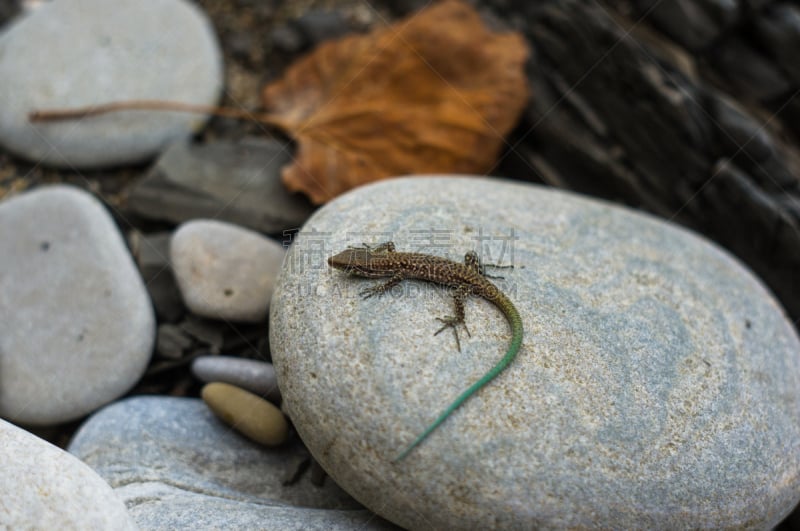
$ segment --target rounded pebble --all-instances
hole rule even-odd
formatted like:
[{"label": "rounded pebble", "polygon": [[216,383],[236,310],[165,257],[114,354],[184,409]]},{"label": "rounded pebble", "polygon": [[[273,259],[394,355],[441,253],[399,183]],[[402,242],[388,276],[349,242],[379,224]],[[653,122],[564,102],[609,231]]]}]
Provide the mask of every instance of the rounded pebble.
[{"label": "rounded pebble", "polygon": [[246,322],[258,322],[265,319],[275,280],[285,254],[281,245],[254,232],[231,224],[212,220],[197,220],[182,224],[172,237],[170,252],[174,273],[186,306],[197,315],[216,319]]},{"label": "rounded pebble", "polygon": [[205,382],[223,382],[239,387],[257,395],[268,399],[275,404],[280,404],[280,394],[277,384],[274,368],[271,363],[231,356],[200,356],[193,361],[191,368],[194,375],[199,379]]},{"label": "rounded pebble", "polygon": [[92,196],[74,187],[55,186],[40,188],[0,202],[0,371],[0,416],[25,425],[51,425],[78,418],[119,397],[132,387],[142,375],[150,358],[155,337],[155,317],[146,289],[115,223],[102,204]]},{"label": "rounded pebble", "polygon": [[407,280],[382,297],[361,298],[358,292],[382,281],[352,277],[324,266],[283,268],[271,305],[270,343],[285,410],[305,443],[334,480],[365,505],[403,528],[480,529],[585,528],[769,528],[775,526],[800,500],[800,342],[790,321],[763,284],[726,252],[689,231],[632,210],[538,186],[484,178],[413,178],[387,180],[361,187],[328,203],[312,217],[291,245],[286,264],[300,264],[323,244],[329,256],[352,245],[393,240],[399,251],[419,251],[463,262],[466,251],[478,251],[484,263],[515,266],[491,273],[505,278],[493,280],[518,308],[525,330],[521,351],[509,367],[467,401],[403,460],[392,462],[459,394],[500,360],[510,343],[509,327],[498,308],[475,296],[466,301],[466,323],[472,336],[462,333],[460,353],[451,333],[433,334],[441,326],[435,319],[452,313],[451,294],[426,282]]},{"label": "rounded pebble", "polygon": [[269,402],[249,392],[229,384],[218,382],[214,382],[204,386],[202,390],[202,398],[211,410],[224,422],[254,441],[267,446],[277,446],[286,441],[288,434],[288,424],[282,412],[275,406]]},{"label": "rounded pebble", "polygon": [[181,0],[60,0],[45,3],[27,16],[18,18],[0,37],[0,129],[0,143],[9,150],[32,161],[68,168],[94,168],[142,161],[154,156],[171,141],[187,137],[202,126],[206,116],[191,113],[155,111],[123,111],[65,121],[30,123],[27,115],[34,110],[66,109],[137,100],[163,100],[202,105],[215,105],[223,85],[221,54],[213,29],[204,13],[191,3]]},{"label": "rounded pebble", "polygon": [[84,463],[62,450],[7,422],[0,420],[0,524],[1,529],[60,529],[133,530],[137,528],[122,501],[117,498],[109,485]]}]

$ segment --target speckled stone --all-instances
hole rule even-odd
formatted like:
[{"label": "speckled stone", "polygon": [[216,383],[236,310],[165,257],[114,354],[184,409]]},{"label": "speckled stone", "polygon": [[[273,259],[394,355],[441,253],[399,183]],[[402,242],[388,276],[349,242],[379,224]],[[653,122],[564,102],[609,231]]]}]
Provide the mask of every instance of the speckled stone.
[{"label": "speckled stone", "polygon": [[201,356],[193,360],[191,368],[194,375],[199,379],[205,382],[222,382],[231,384],[268,399],[275,404],[280,404],[280,393],[277,385],[274,368],[271,363],[250,359],[232,356]]},{"label": "speckled stone", "polygon": [[215,414],[224,422],[255,442],[268,446],[276,446],[285,442],[288,435],[288,423],[278,407],[254,394],[230,384],[219,382],[213,382],[204,386],[201,394],[204,401]]},{"label": "speckled stone", "polygon": [[285,253],[282,245],[253,231],[228,223],[212,220],[196,220],[185,223],[174,233],[170,247],[170,255],[175,276],[186,306],[197,315],[217,319],[245,322],[257,322],[265,319],[275,280]]},{"label": "speckled stone", "polygon": [[32,124],[28,120],[28,113],[35,110],[72,108],[135,100],[166,100],[194,104],[215,105],[223,85],[221,55],[213,29],[206,16],[192,3],[182,0],[61,0],[45,3],[26,16],[16,19],[0,37],[0,142],[6,149],[35,162],[70,168],[93,168],[142,161],[156,154],[171,141],[187,137],[202,126],[207,117],[198,114],[157,111],[125,111],[74,120]]},{"label": "speckled stone", "polygon": [[[359,501],[399,525],[413,529],[650,528],[768,528],[781,520],[800,499],[800,341],[781,308],[758,280],[729,254],[686,230],[628,209],[543,187],[483,178],[422,178],[387,180],[360,188],[329,203],[308,222],[291,247],[271,305],[270,344],[285,409],[309,449],[330,475]],[[465,251],[478,250],[486,263],[513,264],[515,269],[497,270],[498,284],[518,307],[526,330],[521,353],[507,370],[473,397],[401,463],[391,462],[457,395],[501,359],[511,336],[501,313],[486,301],[469,300],[465,310],[471,338],[462,333],[460,353],[451,334],[432,335],[440,325],[433,318],[453,313],[450,296],[426,283],[405,281],[388,295],[363,300],[357,292],[376,281],[349,278],[326,267],[325,258],[347,246],[391,240],[402,250],[426,252],[462,261]]]},{"label": "speckled stone", "polygon": [[90,194],[70,186],[54,186],[40,188],[0,202],[0,371],[0,416],[24,425],[52,425],[78,418],[121,396],[135,384],[143,373],[150,358],[155,336],[155,317],[146,289],[115,223],[105,207]]},{"label": "speckled stone", "polygon": [[0,529],[44,529],[136,530],[136,526],[121,500],[117,498],[111,488],[93,470],[70,454],[7,422],[0,420],[0,512]]},{"label": "speckled stone", "polygon": [[362,507],[329,479],[321,487],[313,484],[307,472],[293,485],[284,485],[306,453],[300,443],[267,449],[240,436],[216,418],[200,399],[139,396],[114,403],[95,414],[80,427],[69,447],[69,451],[87,463],[114,488],[115,494],[124,502],[140,529],[258,529],[309,530],[393,529],[388,523]]}]

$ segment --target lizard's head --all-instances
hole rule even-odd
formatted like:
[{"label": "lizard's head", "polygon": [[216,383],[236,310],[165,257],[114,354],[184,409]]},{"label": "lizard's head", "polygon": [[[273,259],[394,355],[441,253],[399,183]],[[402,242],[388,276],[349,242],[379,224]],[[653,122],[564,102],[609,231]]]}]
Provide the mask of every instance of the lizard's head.
[{"label": "lizard's head", "polygon": [[358,248],[349,248],[329,258],[328,262],[331,267],[344,271],[348,274],[371,278],[380,278],[394,275],[397,272],[389,257],[398,255],[394,251],[393,244],[388,242],[373,248],[362,247]]},{"label": "lizard's head", "polygon": [[351,274],[364,274],[368,268],[370,257],[370,250],[363,248],[349,248],[329,258],[327,263],[332,267],[341,270]]}]

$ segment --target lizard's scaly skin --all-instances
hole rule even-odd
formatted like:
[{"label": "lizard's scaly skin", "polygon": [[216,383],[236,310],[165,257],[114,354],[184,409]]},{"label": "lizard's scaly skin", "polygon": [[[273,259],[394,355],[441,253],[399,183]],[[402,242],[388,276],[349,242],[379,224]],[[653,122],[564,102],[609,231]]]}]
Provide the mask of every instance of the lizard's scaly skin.
[{"label": "lizard's scaly skin", "polygon": [[[467,253],[464,264],[428,254],[396,252],[393,242],[387,242],[375,247],[349,248],[328,259],[329,265],[353,275],[370,278],[389,278],[388,282],[366,289],[361,293],[366,297],[382,294],[405,279],[418,279],[455,288],[455,316],[439,319],[445,324],[437,333],[448,327],[464,324],[464,299],[470,295],[479,296],[494,304],[505,316],[511,328],[512,336],[510,344],[503,358],[482,377],[465,390],[404,450],[393,461],[401,460],[423,441],[464,402],[503,371],[515,358],[521,347],[523,336],[523,327],[521,317],[512,302],[494,285],[484,275],[475,253]],[[456,340],[460,348],[457,333]]]}]

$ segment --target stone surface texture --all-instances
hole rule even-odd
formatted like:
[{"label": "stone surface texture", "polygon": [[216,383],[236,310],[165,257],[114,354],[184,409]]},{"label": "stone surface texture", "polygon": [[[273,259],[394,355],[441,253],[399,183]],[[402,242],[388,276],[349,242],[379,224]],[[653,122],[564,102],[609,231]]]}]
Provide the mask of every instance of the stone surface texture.
[{"label": "stone surface texture", "polygon": [[[561,192],[494,179],[414,177],[369,185],[330,202],[309,221],[290,250],[271,305],[270,342],[285,410],[316,459],[339,484],[368,507],[403,527],[452,529],[774,527],[800,499],[800,342],[785,313],[761,283],[726,252],[688,231],[631,210]],[[451,334],[432,335],[439,325],[433,318],[452,314],[452,299],[429,284],[409,281],[384,296],[362,300],[357,292],[375,282],[330,271],[324,259],[346,246],[393,239],[400,250],[425,252],[462,260],[465,251],[478,250],[485,262],[515,265],[496,281],[518,307],[526,329],[522,350],[513,365],[471,399],[401,463],[391,462],[454,398],[500,359],[509,343],[509,330],[500,313],[484,300],[469,300],[465,311],[471,337],[462,336],[460,353]]]},{"label": "stone surface texture", "polygon": [[95,168],[142,161],[156,154],[171,141],[187,137],[203,125],[206,116],[196,114],[158,111],[125,111],[67,121],[30,124],[27,113],[39,110],[96,106],[112,102],[138,100],[165,100],[193,104],[214,105],[222,89],[221,55],[212,27],[204,14],[191,3],[184,0],[60,0],[46,3],[14,22],[0,36],[0,143],[10,151],[33,161],[67,168]]},{"label": "stone surface texture", "polygon": [[274,529],[303,530],[394,529],[391,525],[363,508],[330,480],[320,487],[313,485],[307,473],[292,485],[283,485],[307,454],[299,443],[268,450],[245,439],[218,420],[199,399],[164,397],[137,397],[115,403],[93,415],[79,430],[68,450],[84,461],[109,482],[128,507],[130,513],[141,529]]},{"label": "stone surface texture", "polygon": [[133,531],[137,528],[125,507],[112,490],[92,469],[75,457],[27,432],[0,419],[0,525],[1,529],[80,529]]},{"label": "stone surface texture", "polygon": [[217,319],[246,322],[257,322],[265,319],[276,276],[286,251],[280,244],[257,233],[228,223],[211,220],[195,220],[183,224],[173,235],[170,247],[170,256],[175,276],[186,306],[197,315]]},{"label": "stone surface texture", "polygon": [[3,201],[0,205],[0,374],[0,416],[27,425],[51,425],[78,418],[122,395],[141,377],[150,358],[155,335],[154,314],[141,278],[113,220],[102,204],[89,194],[68,185],[40,188]]},{"label": "stone surface texture", "polygon": [[279,177],[282,167],[291,161],[291,150],[288,145],[272,140],[251,137],[236,141],[220,141],[203,144],[174,143],[161,157],[149,173],[131,187],[129,203],[134,212],[148,218],[181,223],[197,218],[212,218],[236,224],[267,233],[276,233],[299,227],[311,214],[313,207],[308,200],[298,194],[289,193]]}]

